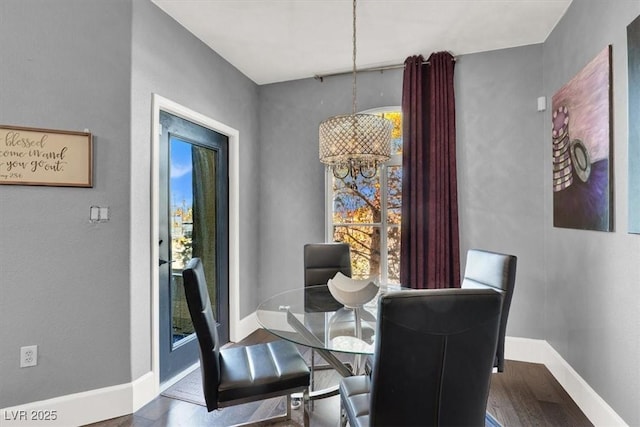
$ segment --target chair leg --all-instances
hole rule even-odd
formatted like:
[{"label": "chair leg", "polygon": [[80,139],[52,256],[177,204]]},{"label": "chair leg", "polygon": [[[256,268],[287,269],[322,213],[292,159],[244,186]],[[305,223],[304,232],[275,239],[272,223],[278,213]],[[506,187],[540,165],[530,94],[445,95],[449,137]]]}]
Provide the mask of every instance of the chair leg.
[{"label": "chair leg", "polygon": [[292,399],[290,394],[287,394],[286,399],[286,420],[291,420],[291,413],[292,403]]},{"label": "chair leg", "polygon": [[310,417],[309,406],[311,402],[309,393],[309,389],[308,388],[304,390],[303,397],[302,405],[303,411],[303,426],[305,427],[309,427],[310,425]]},{"label": "chair leg", "polygon": [[346,427],[347,421],[347,417],[346,412],[343,405],[342,399],[340,399],[340,427]]},{"label": "chair leg", "polygon": [[[310,389],[313,390],[316,388],[314,386],[315,382],[315,377],[314,373],[315,369],[315,351],[312,347],[311,350],[311,359],[310,380]],[[310,403],[310,410],[313,411],[314,409],[314,403],[312,400]]]}]

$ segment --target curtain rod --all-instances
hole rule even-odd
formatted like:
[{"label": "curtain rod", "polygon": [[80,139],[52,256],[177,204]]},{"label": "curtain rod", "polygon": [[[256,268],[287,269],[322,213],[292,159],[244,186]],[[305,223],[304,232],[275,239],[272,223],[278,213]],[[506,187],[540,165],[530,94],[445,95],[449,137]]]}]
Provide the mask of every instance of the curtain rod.
[{"label": "curtain rod", "polygon": [[[370,72],[377,71],[381,72],[394,69],[404,68],[404,63],[402,64],[397,64],[385,66],[373,67],[357,69],[356,72]],[[318,74],[314,75],[314,79],[319,80],[322,82],[324,78],[331,77],[349,74],[353,74],[353,71],[342,71],[344,72],[339,72],[324,74]],[[423,61],[422,64],[424,65],[429,64],[429,61]],[[455,57],[451,60],[454,62],[457,61]]]}]

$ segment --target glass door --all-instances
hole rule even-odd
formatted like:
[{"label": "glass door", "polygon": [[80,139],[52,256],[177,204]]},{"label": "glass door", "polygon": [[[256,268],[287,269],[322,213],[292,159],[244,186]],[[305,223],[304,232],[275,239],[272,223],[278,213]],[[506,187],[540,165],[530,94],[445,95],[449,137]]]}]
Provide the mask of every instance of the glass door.
[{"label": "glass door", "polygon": [[202,260],[214,314],[219,324],[218,332],[222,343],[227,342],[229,333],[228,308],[228,226],[227,137],[214,131],[165,112],[160,111],[160,120],[162,127],[160,176],[159,267],[160,287],[160,381],[165,382],[198,360],[197,342],[185,298],[181,272],[192,257],[198,257]]}]

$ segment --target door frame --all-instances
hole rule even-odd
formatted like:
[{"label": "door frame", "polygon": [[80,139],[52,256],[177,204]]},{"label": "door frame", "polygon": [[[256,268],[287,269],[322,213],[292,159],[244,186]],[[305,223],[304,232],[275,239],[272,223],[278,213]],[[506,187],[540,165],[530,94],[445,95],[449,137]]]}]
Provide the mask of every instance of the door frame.
[{"label": "door frame", "polygon": [[[220,133],[228,137],[229,209],[229,316],[229,332],[230,340],[235,341],[240,340],[238,336],[240,319],[239,298],[239,131],[182,105],[154,93],[152,95],[151,158],[151,239],[150,243],[151,255],[149,267],[151,271],[152,323],[151,337],[152,351],[152,368],[156,390],[160,390],[160,359],[159,336],[160,332],[159,291],[159,275],[156,261],[159,257],[158,245],[159,211],[158,207],[159,195],[159,174],[160,110],[164,111]],[[169,381],[162,386],[167,386],[176,381]],[[192,369],[188,367],[187,372]]]}]

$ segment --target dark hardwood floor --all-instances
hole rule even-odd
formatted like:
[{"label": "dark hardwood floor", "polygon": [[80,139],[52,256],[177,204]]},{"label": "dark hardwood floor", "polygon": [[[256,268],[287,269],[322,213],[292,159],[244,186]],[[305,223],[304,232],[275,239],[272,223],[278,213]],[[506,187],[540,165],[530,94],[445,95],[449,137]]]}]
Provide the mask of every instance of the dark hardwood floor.
[{"label": "dark hardwood floor", "polygon": [[501,373],[493,373],[490,392],[487,409],[504,427],[519,426],[550,426],[577,427],[593,425],[544,365],[507,360],[505,364],[505,371]]},{"label": "dark hardwood floor", "polygon": [[[506,361],[504,373],[493,374],[487,409],[504,427],[533,426],[582,427],[593,425],[586,417],[547,369],[544,365],[513,361]],[[207,408],[182,401],[159,396],[134,414],[92,424],[91,427],[158,427],[193,426],[206,425]],[[255,332],[240,343],[249,344],[270,341],[274,337],[266,331],[259,330]],[[297,426],[290,422],[273,424],[277,426]],[[338,419],[336,414],[336,427],[338,424]]]}]

